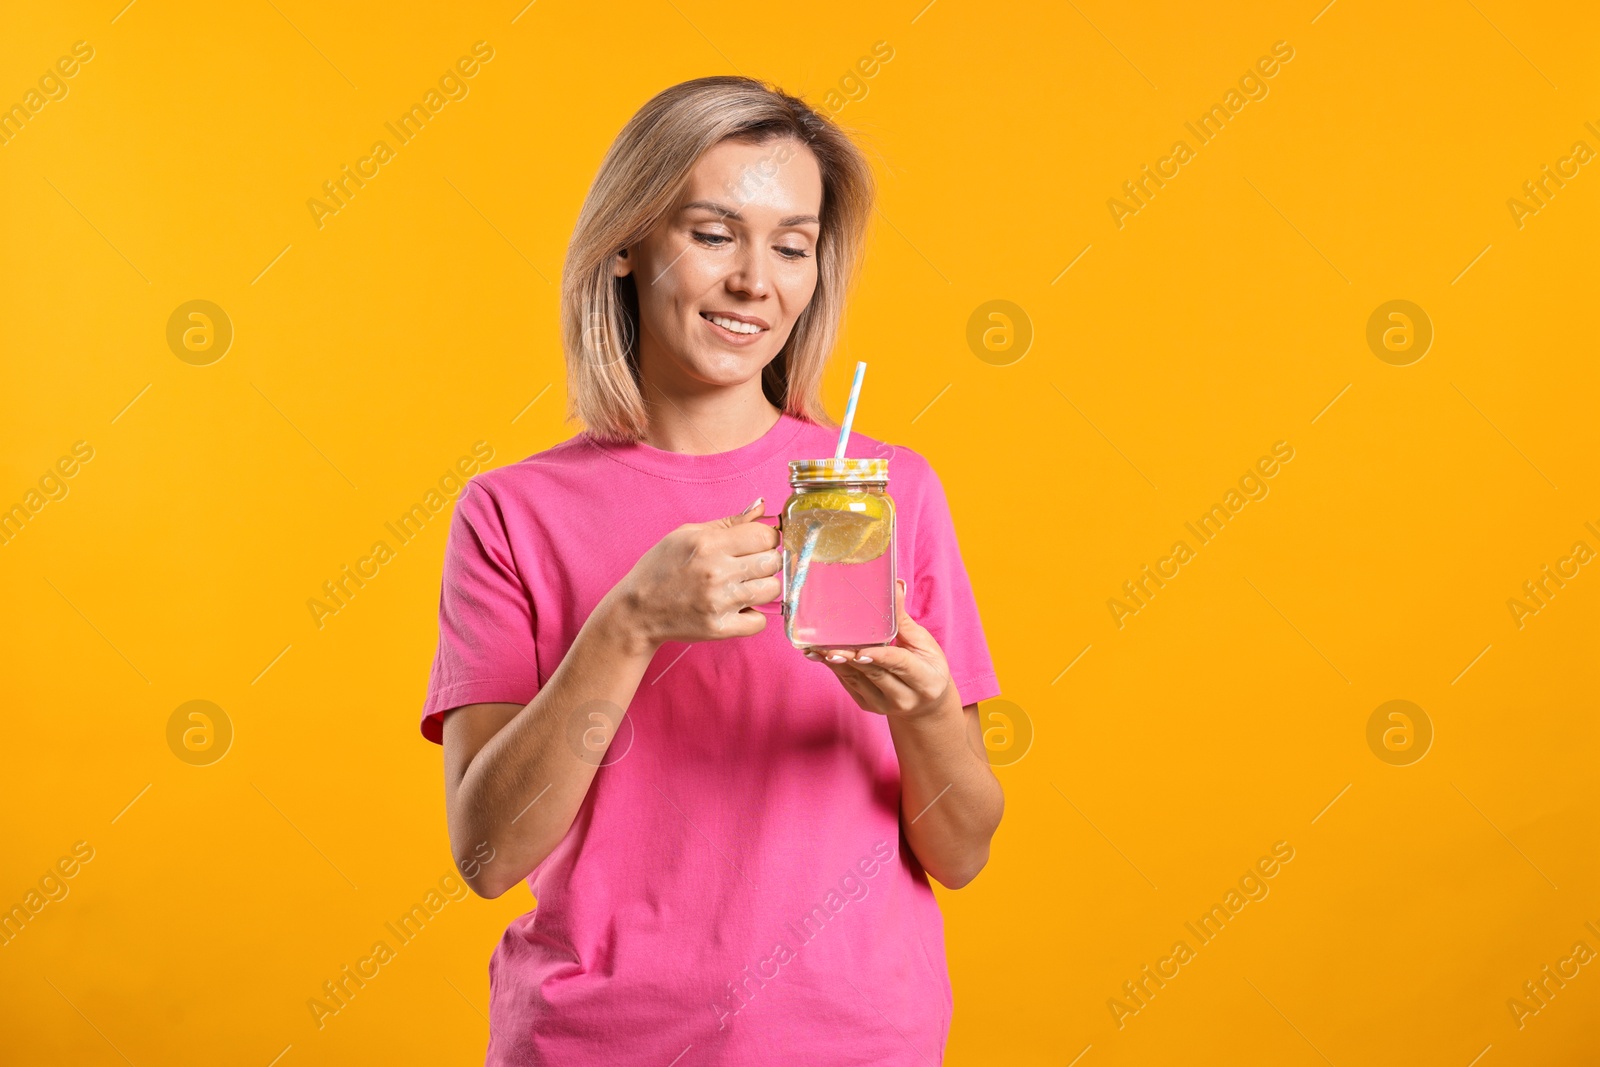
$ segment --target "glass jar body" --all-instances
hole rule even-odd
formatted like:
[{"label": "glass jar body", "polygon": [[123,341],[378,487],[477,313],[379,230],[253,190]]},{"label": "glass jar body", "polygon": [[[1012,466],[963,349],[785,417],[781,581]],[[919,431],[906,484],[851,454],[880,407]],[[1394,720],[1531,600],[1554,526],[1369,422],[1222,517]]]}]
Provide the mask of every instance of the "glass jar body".
[{"label": "glass jar body", "polygon": [[897,633],[894,593],[896,573],[896,512],[883,482],[797,482],[782,510],[784,561],[783,615],[786,636],[794,647],[802,649],[860,648],[892,643]]}]

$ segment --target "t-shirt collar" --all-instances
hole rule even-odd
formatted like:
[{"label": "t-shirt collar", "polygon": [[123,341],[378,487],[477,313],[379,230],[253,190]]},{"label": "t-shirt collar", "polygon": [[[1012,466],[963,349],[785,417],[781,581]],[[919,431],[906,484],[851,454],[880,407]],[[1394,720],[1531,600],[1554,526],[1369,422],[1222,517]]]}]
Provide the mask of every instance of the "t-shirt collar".
[{"label": "t-shirt collar", "polygon": [[[724,452],[696,455],[666,451],[642,442],[621,443],[604,441],[584,431],[581,436],[603,454],[621,464],[654,476],[677,481],[712,482],[742,477],[749,471],[783,455],[792,445],[807,421],[783,411],[776,423],[760,437],[740,447]],[[787,456],[792,459],[813,457]]]}]

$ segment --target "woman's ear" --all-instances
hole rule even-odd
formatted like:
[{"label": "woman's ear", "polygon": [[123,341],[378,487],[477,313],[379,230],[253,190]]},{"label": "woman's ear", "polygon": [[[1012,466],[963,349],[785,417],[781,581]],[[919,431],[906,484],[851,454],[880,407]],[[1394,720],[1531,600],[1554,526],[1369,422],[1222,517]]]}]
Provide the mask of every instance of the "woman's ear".
[{"label": "woman's ear", "polygon": [[618,278],[625,277],[631,274],[633,270],[633,265],[628,250],[625,248],[620,250],[613,258],[613,275]]}]

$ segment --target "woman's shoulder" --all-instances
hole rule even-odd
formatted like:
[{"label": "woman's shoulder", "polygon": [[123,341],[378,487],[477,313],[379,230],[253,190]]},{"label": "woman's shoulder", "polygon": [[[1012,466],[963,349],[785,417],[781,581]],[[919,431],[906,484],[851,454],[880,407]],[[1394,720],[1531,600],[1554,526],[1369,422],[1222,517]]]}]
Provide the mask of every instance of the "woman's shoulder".
[{"label": "woman's shoulder", "polygon": [[470,479],[469,485],[485,490],[492,496],[508,492],[521,492],[529,487],[584,467],[592,463],[596,454],[584,433],[580,432],[543,450],[511,463],[481,471]]},{"label": "woman's shoulder", "polygon": [[852,431],[848,453],[851,458],[880,458],[888,460],[889,490],[892,495],[896,493],[897,484],[908,491],[919,490],[930,481],[937,481],[937,476],[929,460],[920,452],[904,444],[875,438]]},{"label": "woman's shoulder", "polygon": [[[848,458],[888,460],[888,477],[887,492],[895,502],[897,509],[907,521],[923,512],[928,505],[943,498],[943,486],[931,462],[921,451],[899,442],[874,437],[852,430],[847,450]],[[830,443],[824,454],[831,454],[837,439],[837,430],[828,431]]]}]

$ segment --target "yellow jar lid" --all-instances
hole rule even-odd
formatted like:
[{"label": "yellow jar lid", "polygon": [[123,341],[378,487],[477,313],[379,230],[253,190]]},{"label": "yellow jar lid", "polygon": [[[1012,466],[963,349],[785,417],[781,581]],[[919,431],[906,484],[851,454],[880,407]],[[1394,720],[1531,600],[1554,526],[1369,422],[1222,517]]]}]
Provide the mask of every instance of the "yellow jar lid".
[{"label": "yellow jar lid", "polygon": [[795,460],[789,462],[790,480],[792,485],[807,484],[831,484],[849,482],[869,482],[888,483],[888,458],[860,459],[826,459]]}]

